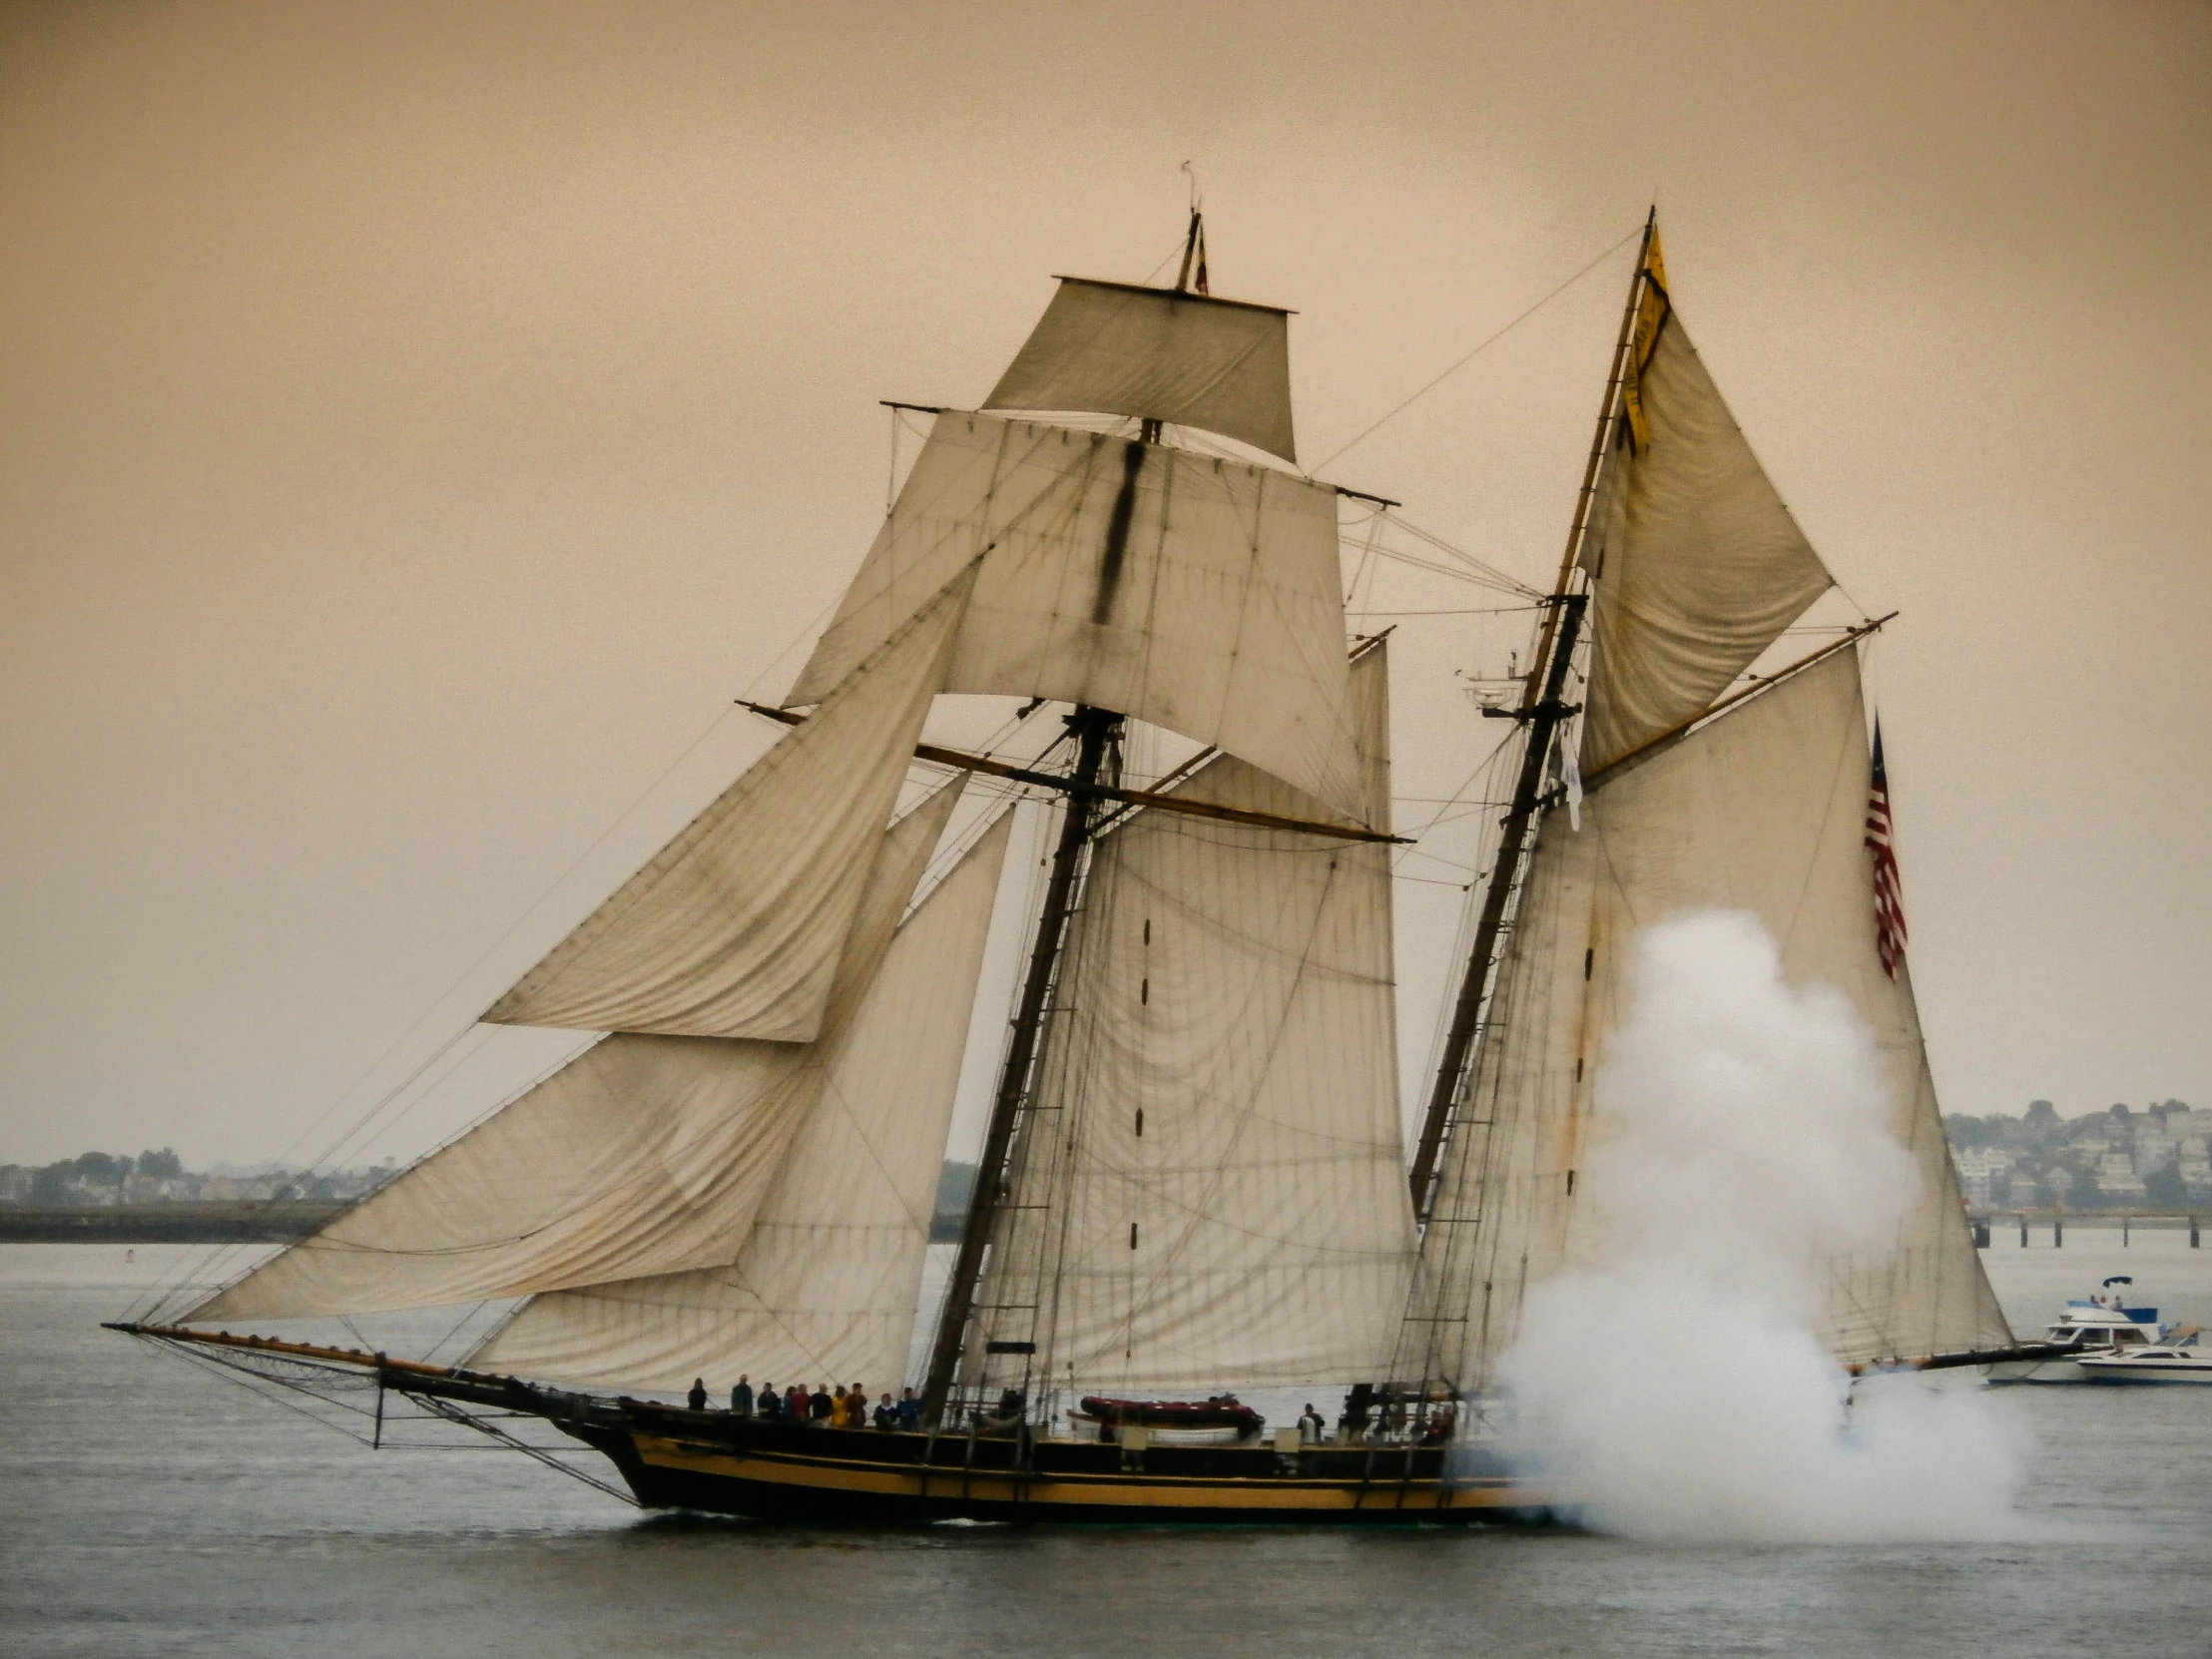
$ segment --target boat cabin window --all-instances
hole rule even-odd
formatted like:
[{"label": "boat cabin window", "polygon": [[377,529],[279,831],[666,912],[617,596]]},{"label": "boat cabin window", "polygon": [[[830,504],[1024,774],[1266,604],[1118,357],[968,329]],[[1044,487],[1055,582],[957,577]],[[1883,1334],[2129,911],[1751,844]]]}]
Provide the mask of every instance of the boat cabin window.
[{"label": "boat cabin window", "polygon": [[2140,1346],[2146,1343],[2147,1339],[2141,1331],[2129,1329],[2119,1329],[2111,1333],[2116,1346]]}]

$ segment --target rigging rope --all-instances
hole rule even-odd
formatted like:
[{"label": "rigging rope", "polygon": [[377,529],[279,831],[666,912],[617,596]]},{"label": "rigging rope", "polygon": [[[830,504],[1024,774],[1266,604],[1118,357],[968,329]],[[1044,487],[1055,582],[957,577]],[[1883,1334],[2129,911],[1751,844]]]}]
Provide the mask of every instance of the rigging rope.
[{"label": "rigging rope", "polygon": [[1316,466],[1316,471],[1329,466],[1456,372],[1478,355],[1581,280],[1630,242],[1644,235],[1644,227],[1640,225],[1589,262],[1578,271],[1338,448]]}]

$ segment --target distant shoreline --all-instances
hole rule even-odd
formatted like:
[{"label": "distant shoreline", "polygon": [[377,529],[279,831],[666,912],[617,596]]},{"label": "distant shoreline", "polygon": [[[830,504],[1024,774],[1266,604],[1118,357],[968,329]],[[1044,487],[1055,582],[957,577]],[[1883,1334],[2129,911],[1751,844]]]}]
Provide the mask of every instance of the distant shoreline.
[{"label": "distant shoreline", "polygon": [[[250,1200],[132,1204],[104,1206],[0,1206],[0,1244],[19,1243],[131,1244],[290,1242],[311,1233],[351,1208],[347,1203]],[[959,1238],[960,1215],[939,1213],[934,1219],[930,1237],[934,1244]]]},{"label": "distant shoreline", "polygon": [[339,1203],[253,1201],[212,1201],[97,1206],[0,1206],[0,1243],[56,1243],[121,1244],[284,1242],[303,1237],[342,1213],[349,1206]]},{"label": "distant shoreline", "polygon": [[[0,1206],[0,1243],[160,1244],[290,1242],[311,1233],[351,1208],[347,1203],[246,1200],[87,1206]],[[2187,1211],[2143,1213],[2113,1211],[2027,1212],[2024,1217],[2030,1230],[2047,1231],[2056,1220],[2071,1229],[2187,1230],[2197,1218]],[[1996,1231],[2018,1227],[2022,1212],[2015,1210],[1969,1211],[1968,1220]],[[958,1240],[962,1216],[941,1212],[934,1217],[929,1241],[940,1244]],[[2212,1206],[2199,1214],[2212,1222]]]}]

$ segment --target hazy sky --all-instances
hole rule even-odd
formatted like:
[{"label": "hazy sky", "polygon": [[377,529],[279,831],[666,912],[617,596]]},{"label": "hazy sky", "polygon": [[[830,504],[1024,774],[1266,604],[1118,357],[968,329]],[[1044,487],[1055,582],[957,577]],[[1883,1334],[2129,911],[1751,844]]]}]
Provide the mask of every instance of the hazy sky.
[{"label": "hazy sky", "polygon": [[[889,398],[972,402],[988,388],[1064,272],[1141,280],[1177,243],[1190,160],[1204,181],[1216,291],[1293,305],[1297,421],[1312,464],[1633,230],[1657,197],[1680,310],[1779,486],[1859,608],[1905,612],[1875,653],[1925,1019],[1945,1104],[1970,1111],[2212,1096],[2212,777],[2204,456],[2212,401],[2212,8],[2180,3],[1758,5],[584,5],[14,4],[0,29],[0,1162],[173,1143],[193,1161],[276,1156],[358,1078],[349,1117],[432,1053],[767,741],[729,698],[781,692],[882,513]],[[1555,565],[1631,260],[1627,249],[1325,471],[1403,500],[1410,520],[1539,584]],[[1406,617],[1394,693],[1404,794],[1447,795],[1489,740],[1451,682],[1505,636],[1465,618]],[[1411,859],[1400,908],[1408,1056],[1425,1053],[1457,899],[1449,864]],[[488,1048],[372,1149],[410,1154],[562,1046],[527,1034]],[[1485,604],[1477,591],[1392,569],[1375,603],[1414,610]]]}]

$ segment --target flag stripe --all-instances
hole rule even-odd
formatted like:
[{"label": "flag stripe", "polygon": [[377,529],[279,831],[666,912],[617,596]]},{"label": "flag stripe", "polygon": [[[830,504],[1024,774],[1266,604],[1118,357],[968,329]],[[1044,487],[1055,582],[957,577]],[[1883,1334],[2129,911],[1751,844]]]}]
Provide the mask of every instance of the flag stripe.
[{"label": "flag stripe", "polygon": [[1881,730],[1877,721],[1872,758],[1872,776],[1865,843],[1873,852],[1874,902],[1879,956],[1887,974],[1894,980],[1905,952],[1908,933],[1902,900],[1902,881],[1894,847],[1893,827]]}]

